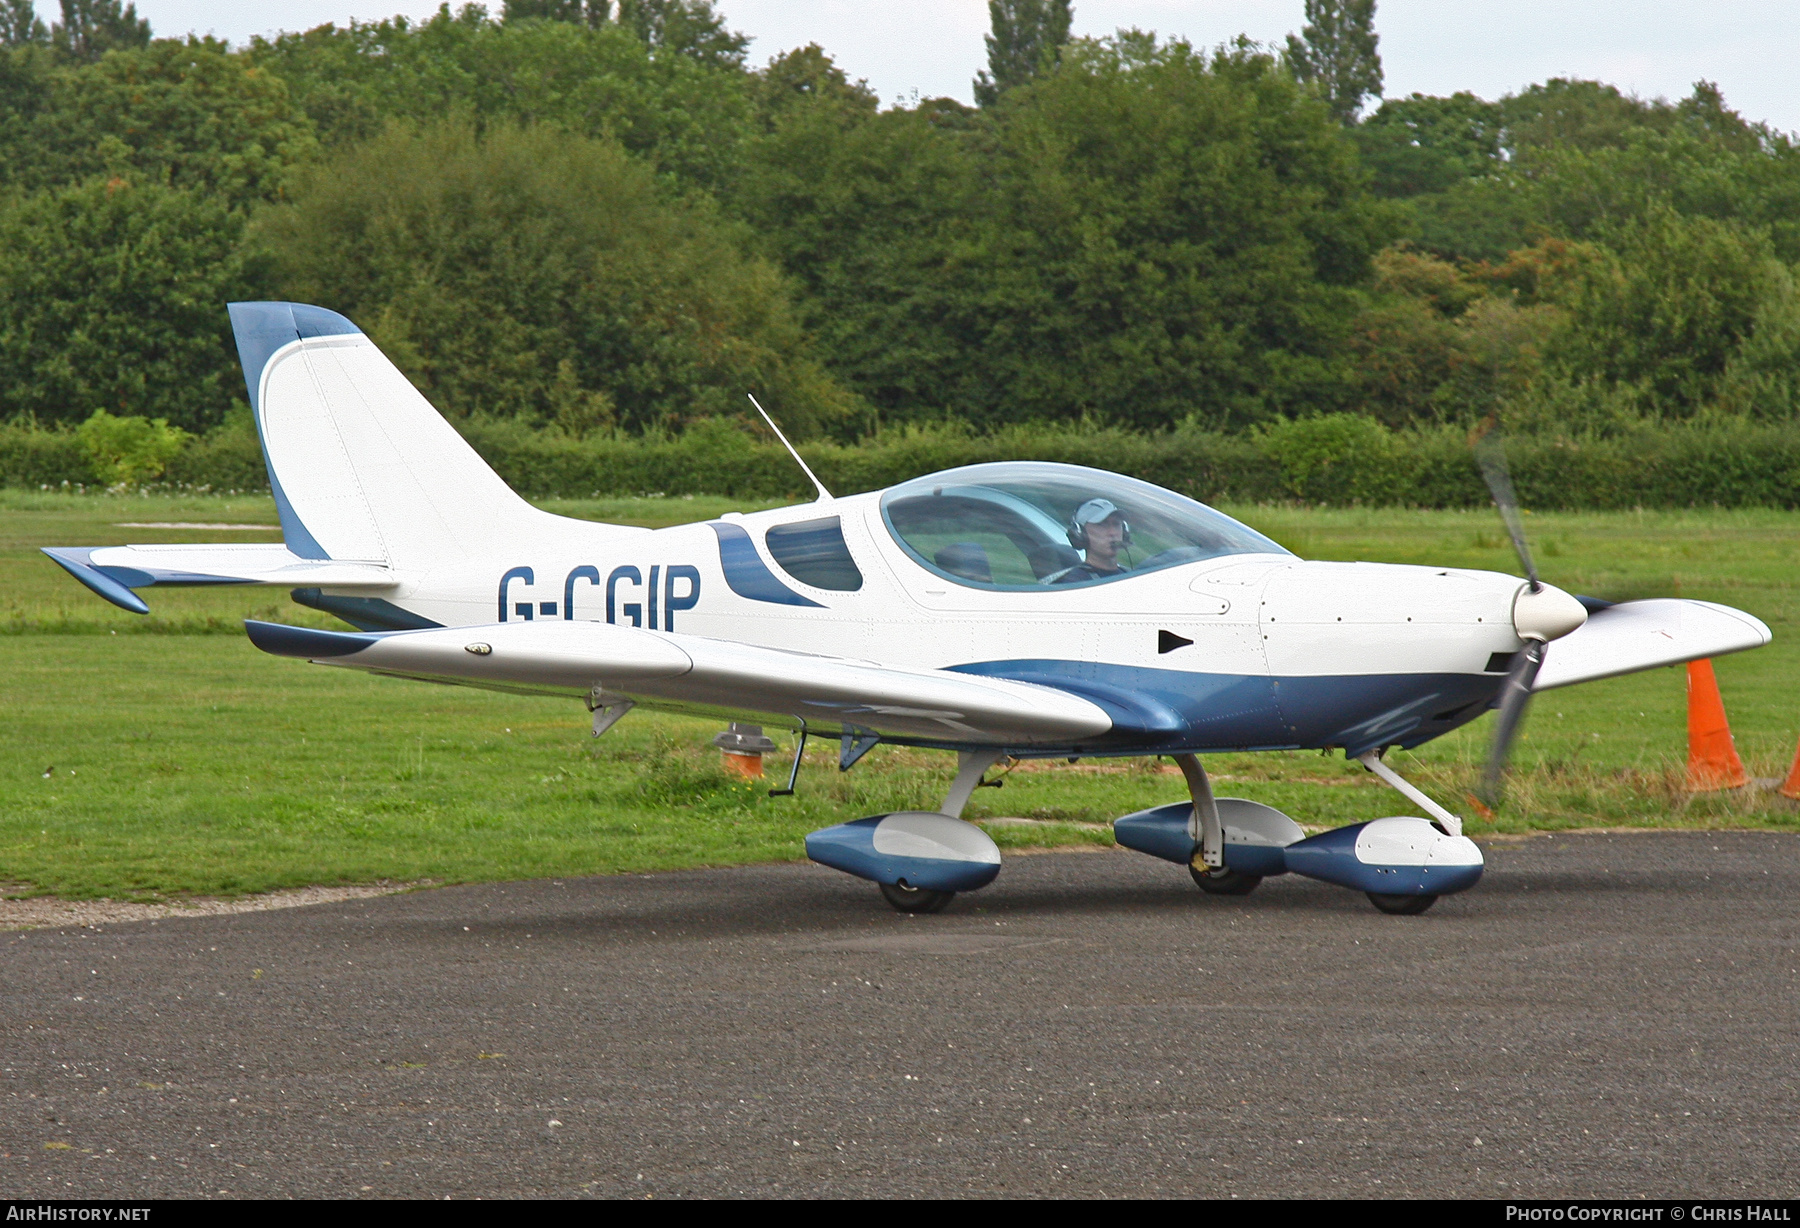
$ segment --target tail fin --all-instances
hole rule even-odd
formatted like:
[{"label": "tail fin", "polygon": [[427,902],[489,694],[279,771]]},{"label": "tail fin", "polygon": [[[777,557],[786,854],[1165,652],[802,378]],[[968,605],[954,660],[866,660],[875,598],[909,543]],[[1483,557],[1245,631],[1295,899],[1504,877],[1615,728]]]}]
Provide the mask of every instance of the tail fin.
[{"label": "tail fin", "polygon": [[516,542],[520,531],[555,518],[530,506],[507,486],[351,320],[324,308],[285,302],[230,303],[230,315],[287,548],[300,558],[369,563],[410,570],[460,556],[477,556]]}]

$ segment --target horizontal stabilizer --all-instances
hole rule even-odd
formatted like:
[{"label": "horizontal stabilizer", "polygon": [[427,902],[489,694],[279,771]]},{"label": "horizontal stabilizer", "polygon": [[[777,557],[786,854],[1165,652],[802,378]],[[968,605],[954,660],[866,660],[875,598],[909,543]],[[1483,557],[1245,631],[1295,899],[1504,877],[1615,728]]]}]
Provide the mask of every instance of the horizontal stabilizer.
[{"label": "horizontal stabilizer", "polygon": [[1551,644],[1532,690],[1541,691],[1746,650],[1769,644],[1772,636],[1768,627],[1753,616],[1725,605],[1686,599],[1649,599],[1606,606],[1591,612],[1584,626]]},{"label": "horizontal stabilizer", "polygon": [[496,689],[594,697],[599,694],[694,711],[764,716],[771,724],[804,719],[813,729],[857,728],[889,736],[927,739],[960,745],[1070,744],[1107,734],[1113,723],[1101,708],[1084,698],[1038,685],[944,671],[895,669],[872,663],[594,622],[542,621],[378,634],[315,632],[295,636],[293,628],[247,621],[249,637],[264,651],[382,673]]},{"label": "horizontal stabilizer", "polygon": [[42,551],[93,591],[114,604],[135,613],[148,613],[148,606],[130,590],[155,586],[174,587],[220,585],[277,585],[285,587],[322,587],[379,590],[399,583],[393,572],[385,566],[304,559],[277,544],[225,544],[221,545],[139,545],[108,547],[45,547]]}]

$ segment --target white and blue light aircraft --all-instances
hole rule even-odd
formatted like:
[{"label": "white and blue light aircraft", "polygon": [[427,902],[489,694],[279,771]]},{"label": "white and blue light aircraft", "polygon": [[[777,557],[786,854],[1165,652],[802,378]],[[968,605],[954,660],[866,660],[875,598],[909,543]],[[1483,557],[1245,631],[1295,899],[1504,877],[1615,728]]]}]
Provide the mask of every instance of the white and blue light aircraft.
[{"label": "white and blue light aircraft", "polygon": [[[1242,895],[1267,876],[1291,871],[1365,892],[1383,912],[1414,913],[1480,879],[1483,857],[1454,814],[1399,777],[1380,757],[1389,747],[1414,748],[1498,707],[1491,788],[1532,692],[1765,645],[1771,632],[1747,613],[1697,600],[1581,600],[1537,580],[1495,452],[1484,458],[1528,577],[1433,567],[1303,561],[1247,526],[1184,496],[1108,471],[1037,462],[979,464],[840,499],[820,487],[813,503],[652,531],[564,518],[534,508],[509,489],[357,327],[331,310],[290,303],[234,303],[229,309],[284,536],[283,544],[49,548],[45,552],[100,597],[145,614],[141,590],[170,585],[271,584],[359,629],[339,633],[250,621],[249,638],[267,652],[381,674],[583,700],[599,735],[637,705],[753,722],[841,739],[843,771],[879,741],[955,752],[960,766],[939,808],[861,818],[810,835],[812,859],[873,881],[899,910],[932,911],[997,877],[1001,857],[991,838],[959,816],[987,770],[1004,758],[1170,755],[1183,769],[1191,799],[1117,819],[1119,843],[1186,866],[1204,891]],[[1312,835],[1271,806],[1214,796],[1199,756],[1212,752],[1324,748],[1358,760],[1422,811]]]}]

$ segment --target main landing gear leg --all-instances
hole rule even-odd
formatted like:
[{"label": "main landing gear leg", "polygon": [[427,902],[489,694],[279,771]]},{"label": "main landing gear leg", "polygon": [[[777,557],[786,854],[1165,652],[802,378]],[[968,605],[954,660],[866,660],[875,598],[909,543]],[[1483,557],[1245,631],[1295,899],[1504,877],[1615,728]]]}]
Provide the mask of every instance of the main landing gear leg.
[{"label": "main landing gear leg", "polygon": [[1190,872],[1196,884],[1208,894],[1227,895],[1246,895],[1260,883],[1260,876],[1246,875],[1225,867],[1223,854],[1224,840],[1222,823],[1208,777],[1196,754],[1181,754],[1173,757],[1185,776],[1194,803],[1189,832],[1197,844],[1190,863]]},{"label": "main landing gear leg", "polygon": [[980,784],[987,770],[1001,758],[1001,752],[985,750],[973,752],[959,752],[958,759],[959,771],[939,811],[953,818],[960,818],[963,810],[974,791]]},{"label": "main landing gear leg", "polygon": [[[1001,758],[1000,751],[960,752],[958,773],[939,811],[952,818],[959,818],[968,801],[990,767]],[[913,913],[935,913],[947,905],[956,892],[911,887],[902,883],[891,884],[881,883],[880,890],[887,902],[898,911]]]}]

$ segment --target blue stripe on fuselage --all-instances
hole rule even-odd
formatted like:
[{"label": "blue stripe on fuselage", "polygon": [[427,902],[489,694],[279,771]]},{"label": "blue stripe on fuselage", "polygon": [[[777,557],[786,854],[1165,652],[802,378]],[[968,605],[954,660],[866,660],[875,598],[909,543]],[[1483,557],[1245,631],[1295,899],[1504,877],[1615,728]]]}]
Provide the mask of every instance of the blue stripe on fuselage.
[{"label": "blue stripe on fuselage", "polygon": [[1114,721],[1113,731],[1079,750],[1110,753],[1294,749],[1342,747],[1351,755],[1386,745],[1417,746],[1481,715],[1496,694],[1502,679],[1494,675],[1432,674],[1271,677],[1193,672],[1087,662],[1036,659],[970,663],[949,667],[953,671],[1050,686],[1086,698],[1104,708]]}]

